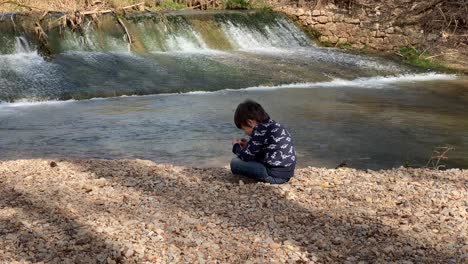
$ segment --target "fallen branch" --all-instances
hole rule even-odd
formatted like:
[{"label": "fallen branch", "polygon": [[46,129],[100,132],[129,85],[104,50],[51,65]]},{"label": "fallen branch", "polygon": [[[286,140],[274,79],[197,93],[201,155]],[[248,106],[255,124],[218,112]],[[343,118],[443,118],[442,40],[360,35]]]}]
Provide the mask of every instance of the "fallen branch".
[{"label": "fallen branch", "polygon": [[117,20],[120,25],[121,25],[124,30],[126,34],[127,39],[130,45],[133,43],[132,38],[127,28],[124,23],[119,16],[118,18],[117,16]]},{"label": "fallen branch", "polygon": [[397,25],[409,25],[417,23],[420,20],[429,13],[431,12],[434,7],[446,0],[431,0],[433,1],[426,2],[420,5],[415,8],[408,11],[400,15],[395,21],[397,21]]},{"label": "fallen branch", "polygon": [[143,5],[145,5],[145,2],[142,2],[135,4],[120,8],[118,9],[128,9]]},{"label": "fallen branch", "polygon": [[111,9],[107,9],[109,10],[99,10],[89,11],[81,12],[82,15],[87,15],[100,14],[111,13],[115,11]]},{"label": "fallen branch", "polygon": [[39,50],[42,54],[43,56],[47,58],[51,56],[52,53],[49,47],[48,42],[48,37],[46,33],[44,31],[42,27],[39,22],[36,22],[34,25],[34,30],[38,39],[39,43]]},{"label": "fallen branch", "polygon": [[44,12],[41,16],[40,18],[39,16],[39,21],[41,21],[48,15],[49,11],[48,10]]},{"label": "fallen branch", "polygon": [[47,35],[40,24],[37,22],[35,23],[35,27],[34,29],[37,36],[40,42],[42,42],[46,44],[48,44],[48,37]]},{"label": "fallen branch", "polygon": [[446,55],[456,54],[460,52],[455,51],[454,52],[442,53],[440,54],[427,57],[424,59],[430,59],[441,56]]},{"label": "fallen branch", "polygon": [[446,155],[449,151],[454,150],[454,147],[448,146],[446,147],[437,147],[434,149],[432,154],[425,167],[428,167],[432,162],[432,169],[437,170],[438,170],[442,167],[445,167],[445,165],[439,165],[440,161],[443,160],[448,160],[448,158]]},{"label": "fallen branch", "polygon": [[[88,11],[80,12],[80,14],[85,15],[101,14],[112,13],[116,11],[113,9],[107,9],[105,10],[98,10]],[[120,10],[124,10],[129,9],[146,4],[143,2],[140,3],[131,5],[120,8],[117,9]]]},{"label": "fallen branch", "polygon": [[199,3],[198,5],[189,7],[188,9],[194,9],[201,8],[201,6]]}]

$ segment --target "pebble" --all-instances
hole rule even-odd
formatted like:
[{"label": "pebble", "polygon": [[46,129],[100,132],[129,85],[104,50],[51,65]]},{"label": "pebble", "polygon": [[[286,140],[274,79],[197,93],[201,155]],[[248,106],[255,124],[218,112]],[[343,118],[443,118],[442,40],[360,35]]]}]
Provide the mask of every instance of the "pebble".
[{"label": "pebble", "polygon": [[459,241],[468,241],[467,232],[460,232],[466,223],[466,210],[468,173],[464,170],[432,171],[428,170],[400,169],[364,172],[348,168],[333,170],[312,167],[296,170],[296,176],[287,184],[278,186],[267,184],[246,184],[243,179],[233,178],[228,168],[197,169],[139,160],[61,160],[59,166],[51,167],[51,160],[21,160],[17,161],[0,161],[0,263],[11,263],[26,255],[27,262],[54,261],[55,257],[66,263],[94,261],[111,263],[195,263],[257,263],[261,262],[282,263],[366,263],[370,262],[426,263],[434,259],[444,264],[465,258],[467,246]]}]

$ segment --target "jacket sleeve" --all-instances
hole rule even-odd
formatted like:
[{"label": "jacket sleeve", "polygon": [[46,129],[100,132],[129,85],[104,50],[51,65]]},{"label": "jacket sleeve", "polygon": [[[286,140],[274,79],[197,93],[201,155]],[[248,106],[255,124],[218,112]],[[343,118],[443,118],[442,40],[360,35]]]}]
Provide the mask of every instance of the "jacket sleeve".
[{"label": "jacket sleeve", "polygon": [[256,160],[256,156],[262,149],[264,144],[263,144],[266,137],[265,136],[266,132],[260,133],[254,131],[245,149],[241,148],[240,144],[235,144],[233,147],[233,153],[237,155],[241,160],[246,161],[252,161]]}]

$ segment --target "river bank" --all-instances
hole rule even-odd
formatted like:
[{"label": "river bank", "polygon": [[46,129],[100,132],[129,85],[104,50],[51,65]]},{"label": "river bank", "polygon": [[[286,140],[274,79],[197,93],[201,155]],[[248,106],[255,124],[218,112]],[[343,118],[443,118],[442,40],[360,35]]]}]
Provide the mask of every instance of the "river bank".
[{"label": "river bank", "polygon": [[417,169],[399,169],[376,171],[360,171],[346,168],[336,169],[308,168],[300,169],[290,183],[280,186],[252,182],[232,175],[226,167],[203,169],[160,164],[142,160],[17,160],[0,162],[0,186],[2,193],[0,201],[0,262],[93,263],[155,263],[184,262],[257,263],[261,262],[278,263],[292,262],[309,263],[339,262],[358,263],[395,261],[402,263],[462,263],[468,252],[466,211],[468,171],[464,170],[436,171]]}]

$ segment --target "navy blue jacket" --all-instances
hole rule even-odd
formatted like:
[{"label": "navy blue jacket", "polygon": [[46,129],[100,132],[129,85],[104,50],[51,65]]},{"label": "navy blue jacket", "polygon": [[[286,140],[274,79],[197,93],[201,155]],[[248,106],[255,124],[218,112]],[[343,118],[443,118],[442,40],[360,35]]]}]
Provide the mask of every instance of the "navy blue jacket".
[{"label": "navy blue jacket", "polygon": [[240,144],[234,144],[233,149],[233,153],[237,155],[242,161],[255,161],[264,164],[267,169],[270,176],[281,178],[289,178],[293,176],[296,163],[296,153],[291,136],[285,127],[273,120],[269,119],[268,121],[257,125],[253,129],[252,134],[246,148],[242,150]]}]

